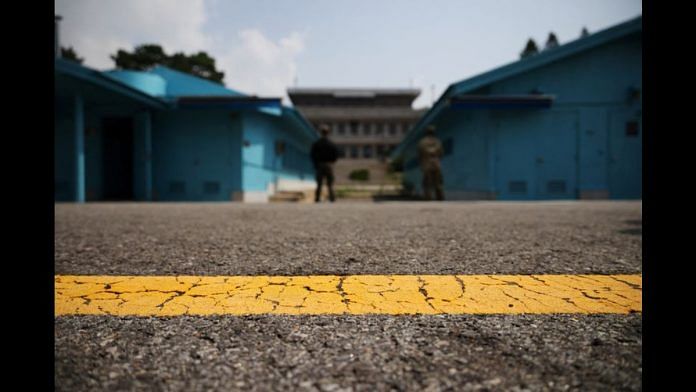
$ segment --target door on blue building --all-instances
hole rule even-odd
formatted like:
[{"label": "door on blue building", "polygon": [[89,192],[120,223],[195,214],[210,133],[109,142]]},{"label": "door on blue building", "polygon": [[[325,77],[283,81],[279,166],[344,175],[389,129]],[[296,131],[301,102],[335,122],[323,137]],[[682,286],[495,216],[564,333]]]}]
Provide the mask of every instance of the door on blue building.
[{"label": "door on blue building", "polygon": [[133,119],[129,117],[114,117],[112,118],[104,118],[102,122],[102,173],[103,195],[103,200],[134,200],[133,181],[133,160],[134,126]]},{"label": "door on blue building", "polygon": [[577,170],[577,113],[572,111],[517,112],[507,115],[503,114],[499,115],[496,143],[496,182],[499,200],[533,200],[572,199],[576,198]]},{"label": "door on blue building", "polygon": [[497,198],[501,200],[532,200],[537,197],[536,166],[536,131],[541,126],[540,117],[519,112],[507,113],[498,112],[494,114],[496,121],[496,154],[495,161]]},{"label": "door on blue building", "polygon": [[642,116],[639,110],[625,108],[627,109],[614,109],[609,112],[609,163],[609,191],[611,199],[642,199]]},{"label": "door on blue building", "polygon": [[543,126],[537,129],[536,142],[537,155],[535,159],[536,167],[536,199],[548,200],[559,199],[577,199],[577,148],[578,126],[578,114],[574,111],[554,111],[542,113],[544,117]]}]

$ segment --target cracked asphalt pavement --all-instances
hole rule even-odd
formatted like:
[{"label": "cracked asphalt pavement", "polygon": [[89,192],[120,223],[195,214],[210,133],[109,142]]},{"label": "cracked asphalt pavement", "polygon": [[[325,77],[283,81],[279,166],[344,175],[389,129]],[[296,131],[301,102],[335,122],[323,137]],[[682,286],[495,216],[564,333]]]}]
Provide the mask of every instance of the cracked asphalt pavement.
[{"label": "cracked asphalt pavement", "polygon": [[[136,317],[132,316],[58,316],[55,320],[55,390],[75,391],[86,390],[304,390],[339,391],[404,390],[641,390],[642,314],[469,315],[289,315]],[[55,275],[248,275],[325,275],[618,274],[640,274],[642,269],[642,203],[638,202],[568,202],[500,203],[493,202],[297,204],[246,205],[231,203],[123,203],[55,204]]]}]

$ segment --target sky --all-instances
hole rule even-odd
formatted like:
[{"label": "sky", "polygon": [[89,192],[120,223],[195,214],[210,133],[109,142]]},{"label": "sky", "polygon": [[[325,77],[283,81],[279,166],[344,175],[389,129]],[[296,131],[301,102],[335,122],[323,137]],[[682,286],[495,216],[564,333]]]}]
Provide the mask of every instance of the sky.
[{"label": "sky", "polygon": [[641,0],[289,0],[54,0],[55,13],[62,16],[59,35],[61,46],[74,48],[86,66],[101,70],[114,69],[114,62],[108,57],[119,49],[132,51],[135,46],[147,43],[161,44],[166,53],[205,51],[214,58],[218,69],[225,72],[224,82],[227,87],[252,95],[267,97],[281,97],[290,104],[285,90],[290,87],[419,88],[423,91],[414,104],[415,108],[427,107],[440,96],[449,85],[517,60],[528,39],[533,39],[542,48],[550,32],[554,32],[561,44],[577,39],[584,26],[592,33],[642,15]]}]

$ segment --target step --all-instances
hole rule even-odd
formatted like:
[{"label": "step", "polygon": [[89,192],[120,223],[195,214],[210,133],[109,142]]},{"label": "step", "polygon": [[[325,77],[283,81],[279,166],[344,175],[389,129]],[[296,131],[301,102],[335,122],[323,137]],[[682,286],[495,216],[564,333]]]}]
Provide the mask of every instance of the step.
[{"label": "step", "polygon": [[280,191],[270,196],[269,199],[270,202],[298,202],[304,200],[306,197],[305,193],[300,191]]}]

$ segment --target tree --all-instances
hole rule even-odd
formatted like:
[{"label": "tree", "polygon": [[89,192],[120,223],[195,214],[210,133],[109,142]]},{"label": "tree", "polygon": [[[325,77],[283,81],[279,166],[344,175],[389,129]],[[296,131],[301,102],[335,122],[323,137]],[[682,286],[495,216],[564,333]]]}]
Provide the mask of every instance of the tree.
[{"label": "tree", "polygon": [[520,58],[526,58],[536,54],[539,52],[537,45],[534,40],[530,38],[527,43],[524,49],[520,54]]},{"label": "tree", "polygon": [[583,38],[589,35],[589,33],[586,27],[583,27],[582,31],[581,32],[581,38]]},{"label": "tree", "polygon": [[80,58],[72,47],[64,48],[66,47],[62,47],[60,48],[61,52],[61,58],[71,61],[77,62],[78,64],[82,64],[84,60],[84,58]]},{"label": "tree", "polygon": [[117,68],[131,70],[146,70],[157,65],[161,65],[218,83],[223,85],[224,72],[218,71],[215,66],[215,59],[211,57],[205,52],[201,51],[195,54],[187,55],[182,52],[177,52],[170,56],[166,54],[161,46],[156,44],[144,44],[136,47],[132,53],[119,49],[116,54],[110,56],[115,63]]},{"label": "tree", "polygon": [[544,50],[552,49],[560,45],[556,36],[553,32],[550,32],[546,43],[545,46]]}]

